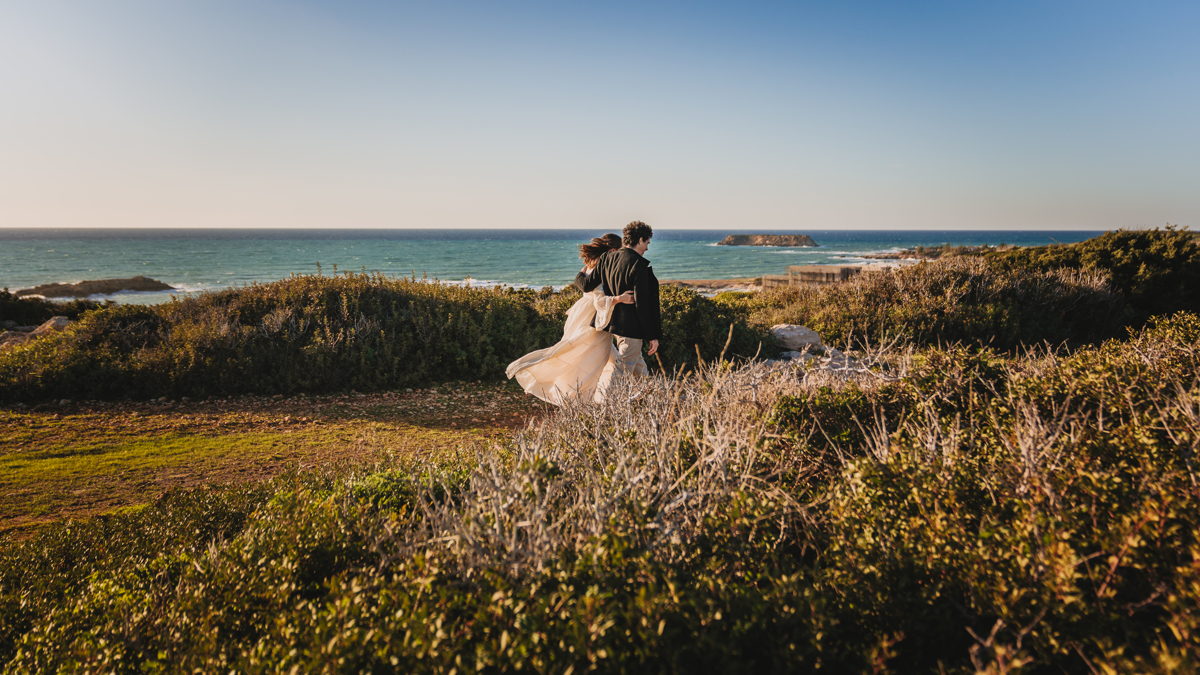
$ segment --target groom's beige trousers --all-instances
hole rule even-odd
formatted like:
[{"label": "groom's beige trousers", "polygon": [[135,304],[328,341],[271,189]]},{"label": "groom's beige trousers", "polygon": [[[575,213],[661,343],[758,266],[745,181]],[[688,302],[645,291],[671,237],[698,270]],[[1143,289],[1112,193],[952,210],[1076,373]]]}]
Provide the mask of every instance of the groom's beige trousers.
[{"label": "groom's beige trousers", "polygon": [[621,336],[615,336],[618,354],[615,360],[615,370],[617,374],[625,375],[648,376],[648,369],[642,355],[643,340]]}]

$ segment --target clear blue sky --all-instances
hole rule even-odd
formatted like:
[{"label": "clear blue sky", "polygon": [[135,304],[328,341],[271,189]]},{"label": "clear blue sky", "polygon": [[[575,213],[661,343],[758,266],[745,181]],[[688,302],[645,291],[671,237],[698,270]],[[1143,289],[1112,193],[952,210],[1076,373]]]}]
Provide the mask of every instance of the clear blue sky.
[{"label": "clear blue sky", "polygon": [[1110,229],[1175,223],[1200,229],[1200,2],[832,2],[754,3],[488,2],[470,3],[0,0],[0,227],[614,227],[637,217],[661,228],[817,229],[870,228]]}]

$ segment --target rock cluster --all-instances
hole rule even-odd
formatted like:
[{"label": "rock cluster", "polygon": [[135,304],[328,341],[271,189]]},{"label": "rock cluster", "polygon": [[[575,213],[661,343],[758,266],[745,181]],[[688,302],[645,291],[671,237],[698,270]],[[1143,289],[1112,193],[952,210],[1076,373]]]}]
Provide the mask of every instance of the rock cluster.
[{"label": "rock cluster", "polygon": [[729,235],[716,245],[735,246],[765,246],[788,247],[814,247],[819,246],[809,235],[772,235],[768,234],[754,235],[741,235]]},{"label": "rock cluster", "polygon": [[19,326],[13,321],[3,321],[4,332],[0,332],[0,349],[22,344],[34,338],[44,336],[64,330],[72,322],[65,316],[56,316],[38,326]]},{"label": "rock cluster", "polygon": [[145,276],[137,276],[132,278],[93,280],[87,280],[73,284],[50,283],[16,291],[15,295],[19,297],[37,295],[47,298],[82,298],[94,295],[109,295],[124,291],[161,291],[176,290],[172,286]]}]

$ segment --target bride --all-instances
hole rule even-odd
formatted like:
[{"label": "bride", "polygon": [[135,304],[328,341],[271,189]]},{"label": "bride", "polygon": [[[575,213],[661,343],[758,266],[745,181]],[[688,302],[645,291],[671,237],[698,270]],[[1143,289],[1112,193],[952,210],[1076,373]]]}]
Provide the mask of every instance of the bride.
[{"label": "bride", "polygon": [[[583,400],[603,401],[606,390],[614,372],[614,360],[617,354],[611,333],[594,328],[607,326],[615,303],[634,304],[633,292],[627,292],[619,296],[605,296],[605,288],[601,286],[586,294],[569,309],[562,339],[553,346],[532,352],[511,363],[505,372],[509,379],[515,378],[526,392],[550,403],[561,406],[566,399],[577,397]],[[620,236],[610,233],[580,246],[580,256],[585,265],[580,277],[590,272],[603,254],[623,246]]]}]

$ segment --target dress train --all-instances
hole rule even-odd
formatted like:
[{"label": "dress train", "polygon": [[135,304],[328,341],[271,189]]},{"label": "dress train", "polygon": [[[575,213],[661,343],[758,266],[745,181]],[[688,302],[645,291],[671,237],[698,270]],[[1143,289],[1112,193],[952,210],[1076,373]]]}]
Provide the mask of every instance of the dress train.
[{"label": "dress train", "polygon": [[573,398],[602,402],[613,375],[616,352],[611,333],[592,327],[607,325],[616,298],[604,295],[602,288],[583,295],[568,311],[562,340],[550,347],[532,352],[512,362],[505,371],[509,379],[515,378],[526,392],[560,407],[566,399]]}]

